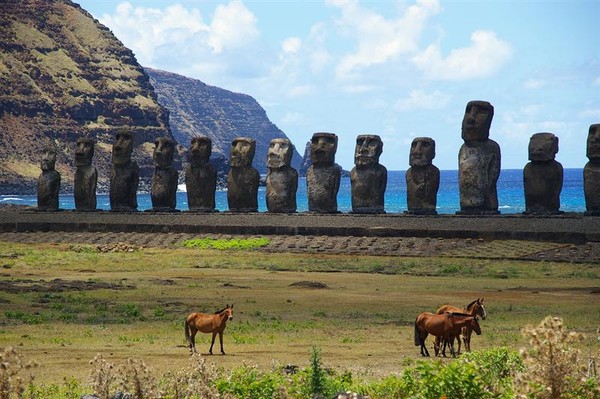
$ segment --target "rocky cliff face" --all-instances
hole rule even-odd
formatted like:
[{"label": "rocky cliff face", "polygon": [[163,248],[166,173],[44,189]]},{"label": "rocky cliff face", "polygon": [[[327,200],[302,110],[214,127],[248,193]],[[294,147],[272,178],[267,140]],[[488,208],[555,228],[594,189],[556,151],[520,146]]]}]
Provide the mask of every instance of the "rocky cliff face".
[{"label": "rocky cliff face", "polygon": [[[167,72],[146,68],[152,84],[158,96],[159,102],[170,110],[170,125],[177,142],[188,148],[193,136],[206,136],[212,139],[213,147],[213,161],[218,165],[228,164],[231,141],[238,136],[250,137],[256,140],[256,150],[253,165],[261,173],[267,173],[266,163],[267,151],[270,141],[274,138],[288,138],[281,130],[268,119],[265,111],[254,98],[248,95],[236,93],[206,84],[198,80]],[[292,166],[298,169],[302,162],[302,158],[296,150],[292,159]],[[305,143],[293,143],[302,147]]]},{"label": "rocky cliff face", "polygon": [[99,172],[99,187],[106,187],[109,177],[112,143],[118,129],[127,128],[133,133],[136,141],[134,156],[139,165],[142,178],[147,182],[153,170],[151,154],[154,140],[162,136],[172,137],[168,122],[168,111],[159,103],[146,73],[129,50],[105,27],[79,6],[68,0],[3,0],[0,5],[0,115],[0,194],[23,193],[35,193],[41,150],[46,145],[53,145],[58,149],[57,170],[61,173],[63,191],[70,191],[73,180],[75,143],[78,137],[89,137],[96,141],[94,164]]}]

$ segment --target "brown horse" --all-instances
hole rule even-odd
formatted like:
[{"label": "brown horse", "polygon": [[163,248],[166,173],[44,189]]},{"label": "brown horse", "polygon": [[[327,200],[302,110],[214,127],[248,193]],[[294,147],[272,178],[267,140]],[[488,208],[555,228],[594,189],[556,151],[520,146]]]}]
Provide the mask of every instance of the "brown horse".
[{"label": "brown horse", "polygon": [[223,347],[223,332],[226,326],[226,322],[233,319],[233,304],[212,314],[198,313],[191,313],[186,319],[184,326],[186,341],[188,344],[192,353],[197,353],[195,342],[196,333],[199,331],[203,333],[212,333],[212,340],[209,352],[212,356],[213,345],[217,334],[219,335],[221,349],[221,353],[225,355]]},{"label": "brown horse", "polygon": [[[481,330],[476,316],[473,316],[462,313],[457,313],[447,312],[440,315],[427,312],[423,312],[416,317],[414,329],[414,340],[415,346],[421,346],[421,354],[424,356],[430,356],[425,344],[425,340],[429,334],[439,337],[443,337],[448,342],[452,342],[449,338],[458,336],[462,327],[469,325],[477,334],[481,334]],[[451,352],[454,357],[455,354],[453,344],[451,344]]]},{"label": "brown horse", "polygon": [[[487,313],[483,303],[484,298],[478,298],[470,303],[463,309],[447,304],[440,307],[436,312],[438,314],[442,314],[446,312],[464,313],[473,316],[479,316],[482,320],[486,320]],[[462,329],[461,333],[462,341],[464,342],[466,351],[471,352],[470,342],[471,342],[472,329],[467,326]],[[439,351],[441,338],[436,337],[434,344],[434,348],[437,356]],[[459,337],[458,342],[458,354],[461,354],[461,341]],[[441,354],[445,357],[445,351]]]}]

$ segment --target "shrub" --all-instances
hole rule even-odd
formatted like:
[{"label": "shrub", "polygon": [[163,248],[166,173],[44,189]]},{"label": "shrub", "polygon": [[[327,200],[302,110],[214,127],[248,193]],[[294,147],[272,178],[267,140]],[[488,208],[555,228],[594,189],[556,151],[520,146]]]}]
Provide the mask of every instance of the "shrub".
[{"label": "shrub", "polygon": [[209,237],[205,238],[191,239],[183,242],[183,247],[205,249],[228,250],[246,250],[263,247],[269,244],[270,240],[266,238],[251,238],[241,239],[237,238],[233,239],[219,239]]},{"label": "shrub", "polygon": [[522,330],[523,335],[528,338],[531,346],[530,350],[522,350],[526,370],[517,376],[517,390],[519,398],[554,399],[596,398],[600,397],[600,387],[596,377],[586,378],[584,365],[580,360],[580,352],[570,345],[584,339],[584,335],[574,332],[566,332],[562,318],[547,316],[536,328],[530,325]]}]

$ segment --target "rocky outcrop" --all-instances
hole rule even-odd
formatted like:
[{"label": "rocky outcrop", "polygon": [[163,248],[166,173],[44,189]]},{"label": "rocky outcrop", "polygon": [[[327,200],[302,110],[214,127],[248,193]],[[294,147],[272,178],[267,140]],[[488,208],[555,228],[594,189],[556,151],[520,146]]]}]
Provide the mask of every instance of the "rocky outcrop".
[{"label": "rocky outcrop", "polygon": [[[269,120],[265,111],[254,98],[246,94],[236,93],[220,88],[208,85],[198,80],[168,72],[147,68],[146,69],[159,100],[170,112],[170,124],[173,134],[178,142],[185,147],[189,147],[192,136],[206,136],[211,138],[213,151],[212,161],[226,169],[232,140],[237,137],[248,137],[256,140],[256,154],[252,165],[264,175],[267,171],[266,165],[267,151],[272,138],[288,138],[278,127]],[[302,158],[296,150],[292,158],[292,166],[297,169],[301,164]],[[301,149],[305,143],[293,143]]]},{"label": "rocky outcrop", "polygon": [[116,132],[123,128],[129,129],[135,137],[134,158],[140,167],[141,186],[146,188],[152,173],[152,144],[156,138],[163,136],[173,138],[168,123],[168,111],[160,105],[148,76],[132,54],[112,33],[78,5],[68,0],[4,0],[0,5],[0,120],[0,194],[35,193],[42,147],[53,144],[58,150],[56,167],[62,176],[62,191],[71,192],[75,168],[74,155],[77,137],[90,137],[97,143],[93,162],[99,171],[98,182],[100,191],[106,191],[111,162],[111,148]]}]

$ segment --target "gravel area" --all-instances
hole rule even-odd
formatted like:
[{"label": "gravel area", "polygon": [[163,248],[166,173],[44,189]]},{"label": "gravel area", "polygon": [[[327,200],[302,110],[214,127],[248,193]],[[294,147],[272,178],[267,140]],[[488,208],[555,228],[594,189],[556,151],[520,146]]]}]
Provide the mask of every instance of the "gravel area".
[{"label": "gravel area", "polygon": [[[275,252],[380,256],[424,257],[430,256],[496,259],[543,260],[563,262],[583,262],[600,263],[600,243],[590,242],[583,244],[575,244],[529,241],[468,239],[460,239],[405,237],[361,237],[278,235],[268,237],[270,241],[268,245],[256,250],[266,252]],[[87,232],[0,232],[0,242],[39,243],[56,243],[71,244],[74,250],[81,250],[80,246],[92,246],[97,252],[130,251],[148,247],[175,248],[181,246],[185,240],[202,237],[223,238],[254,237],[247,236],[215,234],[164,233]]]}]

